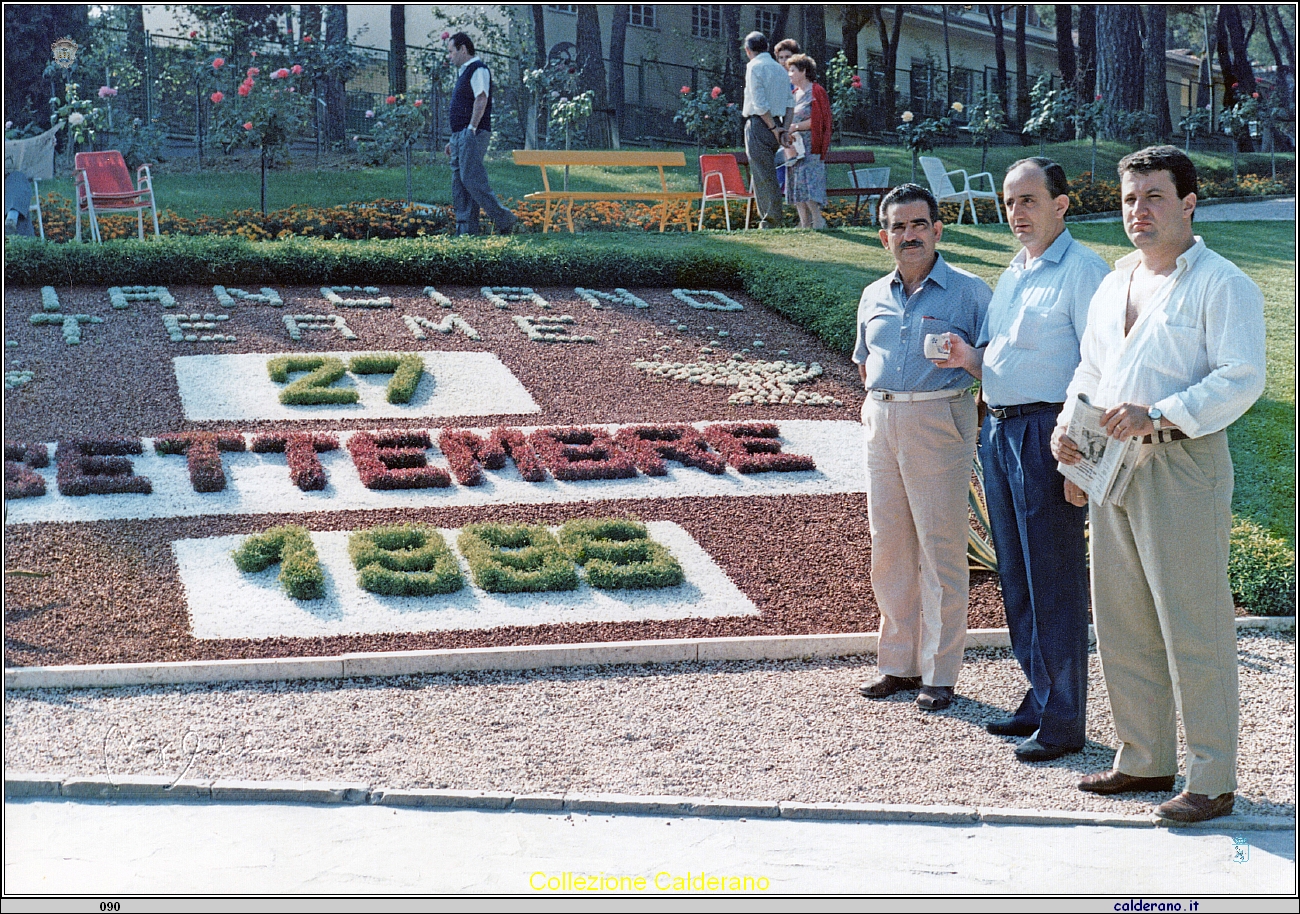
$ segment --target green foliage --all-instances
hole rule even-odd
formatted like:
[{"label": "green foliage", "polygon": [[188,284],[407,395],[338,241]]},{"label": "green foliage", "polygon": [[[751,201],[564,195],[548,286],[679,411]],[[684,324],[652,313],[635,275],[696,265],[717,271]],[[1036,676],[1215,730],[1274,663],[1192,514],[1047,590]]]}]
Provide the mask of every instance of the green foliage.
[{"label": "green foliage", "polygon": [[236,566],[242,573],[256,573],[278,563],[281,569],[278,579],[290,596],[300,600],[318,599],[324,596],[324,574],[317,554],[307,530],[301,526],[287,525],[269,529],[262,534],[249,537],[231,554]]},{"label": "green foliage", "polygon": [[144,164],[153,164],[161,161],[167,137],[165,129],[157,124],[146,124],[139,117],[133,119],[124,126],[115,126],[110,135],[113,147],[121,151],[129,169],[134,170]]},{"label": "green foliage", "polygon": [[588,584],[599,589],[641,589],[677,586],[684,580],[684,573],[679,563],[664,546],[651,540],[644,525],[631,519],[572,519],[561,528],[559,538],[574,561],[585,567]]},{"label": "green foliage", "polygon": [[848,61],[845,53],[842,49],[831,60],[826,69],[826,88],[830,99],[832,120],[834,125],[842,130],[851,125],[856,115],[864,104],[864,93],[860,77]]},{"label": "green foliage", "polygon": [[[406,95],[389,96],[383,106],[373,111],[373,124],[369,138],[359,139],[359,148],[368,165],[382,165],[388,162],[393,155],[404,150],[427,133],[430,119],[430,107],[423,99],[417,98],[409,100]],[[372,113],[368,110],[367,117]]]},{"label": "green foliage", "polygon": [[1267,616],[1294,616],[1296,609],[1296,558],[1294,550],[1284,542],[1270,536],[1262,527],[1246,519],[1235,519],[1232,528],[1229,557],[1229,576],[1234,602],[1255,614]]},{"label": "green foliage", "polygon": [[49,101],[51,109],[50,123],[62,122],[67,125],[68,134],[76,146],[93,145],[96,134],[105,120],[104,110],[95,107],[93,100],[80,98],[80,84],[69,82],[64,85],[64,95],[62,99],[53,96]]},{"label": "green foliage", "polygon": [[387,402],[394,404],[408,403],[416,390],[423,374],[424,368],[423,358],[416,354],[383,353],[354,356],[349,362],[349,370],[355,374],[394,374],[388,385],[386,395]]},{"label": "green foliage", "polygon": [[687,133],[705,148],[721,148],[734,145],[738,142],[741,122],[736,104],[728,101],[721,88],[715,86],[708,92],[693,92],[684,86],[678,111],[673,120],[682,124]]},{"label": "green foliage", "polygon": [[290,384],[279,395],[280,402],[286,405],[312,405],[353,403],[358,401],[359,395],[355,389],[328,387],[343,376],[345,372],[344,364],[339,358],[322,356],[283,356],[269,360],[267,364],[268,372],[272,380],[281,383],[287,382],[290,373],[309,372],[305,376]]},{"label": "green foliage", "polygon": [[[947,132],[952,127],[952,119],[950,115],[939,119],[927,118],[918,122],[911,111],[904,111],[901,116],[902,123],[895,129],[906,148],[916,155],[932,150],[937,137]],[[961,102],[955,102],[952,109],[959,112],[963,110]]]},{"label": "green foliage", "polygon": [[554,537],[544,525],[471,524],[462,529],[458,542],[459,549],[469,564],[475,583],[484,590],[493,593],[543,592],[573,590],[579,585],[576,567]]},{"label": "green foliage", "polygon": [[399,596],[419,596],[453,593],[463,588],[464,580],[455,557],[439,531],[429,526],[396,525],[378,527],[353,533],[349,540],[349,555],[358,573],[358,583],[365,590],[379,594]]},{"label": "green foliage", "polygon": [[[238,87],[223,93],[219,102],[213,97],[215,117],[213,136],[227,152],[243,146],[260,149],[268,153],[284,150],[295,135],[305,131],[310,122],[311,106],[308,94],[311,86],[300,64],[296,75],[290,68],[279,68],[265,73],[253,64],[245,70],[245,77]],[[228,62],[232,75],[237,75],[238,67]]]},{"label": "green foliage", "polygon": [[1030,93],[1031,115],[1022,129],[1022,133],[1038,137],[1040,142],[1040,155],[1044,154],[1043,146],[1059,127],[1069,120],[1070,112],[1078,107],[1074,93],[1067,87],[1051,89],[1051,77],[1045,74],[1037,79]]}]

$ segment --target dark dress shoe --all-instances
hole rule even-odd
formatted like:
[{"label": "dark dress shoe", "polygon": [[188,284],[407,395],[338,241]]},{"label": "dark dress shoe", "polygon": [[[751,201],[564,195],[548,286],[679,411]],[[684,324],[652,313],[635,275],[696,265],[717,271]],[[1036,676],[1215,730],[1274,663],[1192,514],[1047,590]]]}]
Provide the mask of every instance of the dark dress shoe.
[{"label": "dark dress shoe", "polygon": [[1206,795],[1185,791],[1157,807],[1154,813],[1160,818],[1173,821],[1188,823],[1199,822],[1231,814],[1234,806],[1235,794],[1231,792],[1212,798]]},{"label": "dark dress shoe", "polygon": [[1038,762],[1049,761],[1080,750],[1073,748],[1055,745],[1031,738],[1027,740],[1015,749],[1014,754],[1020,760],[1026,762]]},{"label": "dark dress shoe", "polygon": [[927,711],[939,711],[947,708],[951,704],[954,694],[954,687],[923,685],[916,700],[918,707]]},{"label": "dark dress shoe", "polygon": [[1174,775],[1151,777],[1139,777],[1126,774],[1117,770],[1111,770],[1085,776],[1078,784],[1078,790],[1105,795],[1132,792],[1163,792],[1171,790],[1175,779]]},{"label": "dark dress shoe", "polygon": [[1003,736],[1025,737],[1032,736],[1038,729],[1038,725],[1018,720],[1013,717],[993,721],[985,725],[986,731],[992,735]]},{"label": "dark dress shoe", "polygon": [[921,686],[921,677],[897,677],[889,674],[885,674],[875,680],[862,685],[859,690],[864,697],[873,698],[885,698],[901,691],[916,689]]}]

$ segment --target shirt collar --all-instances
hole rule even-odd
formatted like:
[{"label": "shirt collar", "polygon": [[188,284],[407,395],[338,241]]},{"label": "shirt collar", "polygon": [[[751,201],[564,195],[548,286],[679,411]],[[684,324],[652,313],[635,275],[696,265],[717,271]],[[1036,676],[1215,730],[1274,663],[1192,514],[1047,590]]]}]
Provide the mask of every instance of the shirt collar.
[{"label": "shirt collar", "polygon": [[458,76],[472,63],[481,59],[477,55],[473,56],[458,68],[457,73]]},{"label": "shirt collar", "polygon": [[[1176,264],[1178,270],[1186,270],[1192,268],[1205,254],[1208,249],[1203,240],[1203,236],[1194,236],[1194,245],[1177,257]],[[1140,259],[1140,251],[1135,250],[1121,258],[1115,264],[1115,269],[1126,269],[1136,265]]]},{"label": "shirt collar", "polygon": [[[952,274],[952,268],[947,265],[941,254],[936,252],[936,261],[928,275],[922,280],[921,287],[930,281],[934,281],[940,288],[947,290]],[[903,282],[897,266],[892,275],[891,284],[902,284]]]},{"label": "shirt collar", "polygon": [[[1035,262],[1042,260],[1055,264],[1059,264],[1072,242],[1068,228],[1063,230],[1048,248],[1039,257],[1035,258]],[[1013,258],[1011,265],[1019,269],[1026,269],[1027,251],[1023,246]]]}]

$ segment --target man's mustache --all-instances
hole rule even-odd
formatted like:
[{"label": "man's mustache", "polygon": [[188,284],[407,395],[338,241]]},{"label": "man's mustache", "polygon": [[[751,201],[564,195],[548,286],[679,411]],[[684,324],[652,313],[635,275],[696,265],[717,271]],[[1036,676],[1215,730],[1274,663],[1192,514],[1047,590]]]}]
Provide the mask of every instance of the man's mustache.
[{"label": "man's mustache", "polygon": [[919,248],[924,247],[924,243],[918,240],[917,241],[905,242],[900,246],[902,249],[915,248]]}]

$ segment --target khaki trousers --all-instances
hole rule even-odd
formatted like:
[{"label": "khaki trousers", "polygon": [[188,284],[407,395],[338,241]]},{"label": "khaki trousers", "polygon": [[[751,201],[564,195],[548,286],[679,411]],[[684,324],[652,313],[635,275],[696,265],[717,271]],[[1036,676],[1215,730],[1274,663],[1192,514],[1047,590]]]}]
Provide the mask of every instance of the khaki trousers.
[{"label": "khaki trousers", "polygon": [[901,677],[920,677],[925,685],[955,686],[962,661],[967,627],[969,572],[967,558],[968,494],[977,429],[976,405],[966,392],[954,398],[917,401],[880,401],[868,397],[862,409],[870,532],[872,544],[871,581],[881,618],[878,664],[880,672]]},{"label": "khaki trousers", "polygon": [[1182,719],[1187,745],[1186,790],[1213,797],[1235,790],[1239,708],[1235,613],[1227,576],[1233,473],[1225,432],[1196,439],[1149,445],[1121,504],[1091,507],[1091,577],[1098,648],[1120,745],[1113,768],[1139,778],[1177,774],[1176,708]]}]

